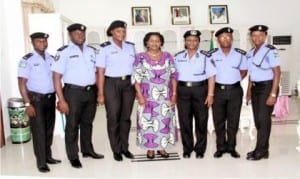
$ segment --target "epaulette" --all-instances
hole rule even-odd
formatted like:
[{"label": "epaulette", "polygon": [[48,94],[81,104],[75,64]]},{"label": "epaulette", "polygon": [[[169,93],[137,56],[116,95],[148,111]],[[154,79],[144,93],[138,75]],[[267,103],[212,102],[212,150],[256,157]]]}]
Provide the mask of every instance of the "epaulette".
[{"label": "epaulette", "polygon": [[125,41],[125,43],[133,45],[135,45],[133,42]]},{"label": "epaulette", "polygon": [[99,45],[102,47],[105,47],[112,44],[111,43],[110,41],[107,41]]},{"label": "epaulette", "polygon": [[201,53],[207,57],[211,57],[211,53],[203,50],[201,50],[200,53]]},{"label": "epaulette", "polygon": [[25,60],[29,59],[32,55],[33,57],[33,53],[29,53],[24,56],[22,58]]},{"label": "epaulette", "polygon": [[56,51],[62,51],[69,46],[67,45],[61,47]]},{"label": "epaulette", "polygon": [[265,46],[273,50],[274,49],[276,49],[276,47],[270,44],[268,44]]},{"label": "epaulette", "polygon": [[176,56],[186,51],[184,50],[183,50],[179,52],[174,55],[175,56]]},{"label": "epaulette", "polygon": [[98,50],[96,48],[91,45],[86,45],[89,47],[93,49],[94,50]]},{"label": "epaulette", "polygon": [[237,48],[235,48],[235,51],[242,54],[242,55],[246,55],[247,53],[247,52],[241,49]]},{"label": "epaulette", "polygon": [[215,48],[211,50],[207,53],[211,53],[209,54],[215,53],[218,49],[219,48]]}]

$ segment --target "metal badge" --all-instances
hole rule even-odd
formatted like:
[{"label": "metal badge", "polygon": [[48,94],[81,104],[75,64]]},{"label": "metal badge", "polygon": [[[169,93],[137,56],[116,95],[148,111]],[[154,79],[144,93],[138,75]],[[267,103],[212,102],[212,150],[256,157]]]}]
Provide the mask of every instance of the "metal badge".
[{"label": "metal badge", "polygon": [[186,85],[188,87],[192,87],[192,83],[191,82],[187,82]]},{"label": "metal badge", "polygon": [[221,85],[221,89],[224,90],[225,88],[225,86],[223,85]]},{"label": "metal badge", "polygon": [[86,89],[88,91],[92,88],[89,86],[87,86]]}]

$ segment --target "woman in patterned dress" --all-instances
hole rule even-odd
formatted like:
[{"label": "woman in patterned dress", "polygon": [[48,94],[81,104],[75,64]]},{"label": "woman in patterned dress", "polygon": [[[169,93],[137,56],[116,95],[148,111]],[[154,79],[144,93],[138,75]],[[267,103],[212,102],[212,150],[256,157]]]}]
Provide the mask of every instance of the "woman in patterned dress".
[{"label": "woman in patterned dress", "polygon": [[175,144],[175,129],[176,125],[175,116],[176,92],[178,74],[174,65],[174,60],[171,54],[160,50],[164,43],[164,38],[159,32],[148,32],[143,40],[146,51],[139,54],[136,57],[134,74],[132,76],[133,81],[137,94],[138,103],[139,103],[137,119],[137,144],[142,148],[147,149],[147,158],[152,159],[154,158],[156,149],[159,155],[164,158],[168,158],[169,154],[164,150]]}]

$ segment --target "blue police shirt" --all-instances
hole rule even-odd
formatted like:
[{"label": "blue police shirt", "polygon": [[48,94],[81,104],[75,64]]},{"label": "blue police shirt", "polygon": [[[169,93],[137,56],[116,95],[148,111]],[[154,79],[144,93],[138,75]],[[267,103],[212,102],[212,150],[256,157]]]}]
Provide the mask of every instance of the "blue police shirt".
[{"label": "blue police shirt", "polygon": [[99,67],[105,68],[105,76],[114,77],[119,77],[123,76],[130,75],[133,73],[133,64],[135,60],[135,51],[134,44],[130,42],[124,41],[122,43],[122,48],[118,47],[112,40],[104,43],[100,45],[99,57],[97,61],[96,62],[96,66]]},{"label": "blue police shirt", "polygon": [[241,70],[247,70],[247,65],[246,52],[240,49],[236,48],[232,48],[227,56],[223,53],[222,49],[218,48],[217,48],[211,51],[211,60],[213,60],[217,70],[216,78],[216,82],[222,84],[228,84],[228,85],[236,83],[242,80],[241,76],[240,71]]},{"label": "blue police shirt", "polygon": [[210,54],[207,52],[198,49],[196,53],[190,59],[187,50],[184,50],[180,52],[175,55],[175,66],[179,74],[178,80],[180,81],[191,82],[196,82],[205,80],[212,76],[216,75],[216,70],[209,58]]},{"label": "blue police shirt", "polygon": [[18,77],[26,78],[27,80],[26,86],[29,91],[35,92],[43,94],[52,93],[55,91],[54,88],[52,75],[51,68],[51,64],[53,63],[54,59],[49,53],[45,52],[45,59],[39,54],[35,51],[33,51],[33,52],[26,55],[20,60],[18,68]]},{"label": "blue police shirt", "polygon": [[271,45],[264,43],[258,50],[254,56],[254,54],[255,48],[251,49],[247,55],[248,61],[248,65],[249,73],[251,81],[257,82],[264,81],[273,80],[274,75],[272,69],[273,68],[279,66],[280,66],[280,61],[278,57],[278,53],[275,47]]},{"label": "blue police shirt", "polygon": [[93,85],[96,81],[96,67],[95,65],[98,51],[94,48],[85,44],[83,46],[83,51],[76,45],[70,41],[69,45],[61,47],[58,51],[51,69],[53,71],[63,75],[63,79],[64,83],[66,83],[81,86]]}]

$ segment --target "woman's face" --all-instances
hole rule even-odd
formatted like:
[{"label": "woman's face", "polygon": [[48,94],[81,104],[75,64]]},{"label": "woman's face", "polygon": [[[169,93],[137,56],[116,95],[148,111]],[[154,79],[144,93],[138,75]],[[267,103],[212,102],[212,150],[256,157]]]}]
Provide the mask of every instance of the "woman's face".
[{"label": "woman's face", "polygon": [[148,49],[151,50],[160,50],[161,46],[161,41],[158,35],[151,35],[149,39],[146,43]]},{"label": "woman's face", "polygon": [[125,40],[126,36],[126,29],[122,27],[117,27],[119,28],[116,28],[112,30],[111,29],[112,38],[115,40],[121,41]]},{"label": "woman's face", "polygon": [[199,38],[195,36],[189,36],[185,38],[185,47],[189,50],[194,50],[198,49],[199,45],[200,41],[199,43]]},{"label": "woman's face", "polygon": [[251,33],[251,39],[254,45],[256,46],[260,46],[265,42],[266,38],[266,33],[264,32],[259,31],[255,31]]}]

